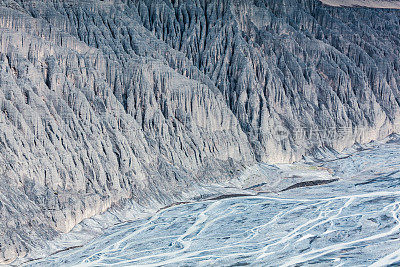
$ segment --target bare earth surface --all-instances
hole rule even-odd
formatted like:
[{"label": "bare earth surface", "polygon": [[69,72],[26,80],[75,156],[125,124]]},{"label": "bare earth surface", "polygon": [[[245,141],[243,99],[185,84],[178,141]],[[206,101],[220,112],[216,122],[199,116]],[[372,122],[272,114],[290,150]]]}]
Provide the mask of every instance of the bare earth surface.
[{"label": "bare earth surface", "polygon": [[320,1],[328,5],[341,7],[339,6],[354,6],[363,7],[378,8],[399,9],[400,7],[400,1],[394,0],[390,1],[380,0],[322,0]]},{"label": "bare earth surface", "polygon": [[[39,261],[31,262],[28,266],[78,265],[87,266],[129,266],[133,265],[150,266],[184,266],[193,265],[200,266],[255,265],[294,266],[298,264],[314,264],[325,266],[339,265],[344,266],[381,266],[400,263],[400,138],[393,138],[389,142],[352,153],[347,157],[310,164],[327,168],[340,180],[324,185],[299,188],[278,193],[262,193],[256,196],[244,196],[184,204],[164,209],[147,218],[119,225],[106,231],[102,236],[79,248],[61,252]],[[304,176],[304,165],[295,164],[290,167]],[[259,173],[268,184],[270,178],[264,171]]]},{"label": "bare earth surface", "polygon": [[[248,175],[244,183],[253,191],[278,191],[293,186],[311,185],[305,179],[321,175],[331,181],[329,170],[310,170],[302,166],[301,174],[291,171],[289,164],[308,156],[317,156],[321,148],[339,151],[356,143],[367,143],[400,131],[400,10],[327,6],[316,0],[182,0],[0,0],[0,263],[10,263],[20,258],[33,258],[32,251],[55,252],[53,244],[85,220],[102,214],[111,217],[84,238],[89,239],[116,222],[123,222],[133,217],[127,210],[156,212],[160,208],[209,196],[218,196],[218,185],[229,187],[245,169]],[[269,173],[276,178],[268,183],[257,178],[257,171]],[[285,163],[274,168],[263,163]],[[311,184],[327,183],[318,177]]]}]

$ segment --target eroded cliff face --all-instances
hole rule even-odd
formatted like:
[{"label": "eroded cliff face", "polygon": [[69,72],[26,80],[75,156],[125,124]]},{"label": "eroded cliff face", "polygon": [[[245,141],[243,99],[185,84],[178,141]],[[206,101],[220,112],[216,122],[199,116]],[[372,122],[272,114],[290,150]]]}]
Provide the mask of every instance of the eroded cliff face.
[{"label": "eroded cliff face", "polygon": [[392,11],[326,7],[316,0],[228,1],[44,1],[24,1],[2,0],[0,6],[0,262],[10,262],[38,246],[43,246],[60,233],[68,231],[81,221],[130,198],[144,206],[156,203],[167,205],[182,199],[182,193],[197,183],[219,182],[238,176],[241,170],[257,161],[286,162],[295,160],[321,146],[339,150],[356,142],[367,142],[398,130],[400,97],[398,88],[400,64],[399,43],[400,12]]},{"label": "eroded cliff face", "polygon": [[[210,78],[223,94],[229,107],[238,119],[243,130],[247,135],[259,161],[286,161],[295,160],[312,146],[308,143],[309,136],[297,135],[300,129],[316,129],[313,145],[334,147],[340,149],[356,141],[365,142],[392,131],[392,123],[396,124],[399,113],[398,96],[398,23],[398,12],[394,11],[359,9],[338,9],[324,6],[317,1],[273,1],[182,1],[168,4],[164,1],[145,1],[137,4],[142,23],[160,39],[181,51],[204,73]],[[346,133],[338,137],[321,138],[320,131],[331,134],[339,129],[346,129]],[[275,127],[283,127],[289,134],[288,139],[276,134]]]}]

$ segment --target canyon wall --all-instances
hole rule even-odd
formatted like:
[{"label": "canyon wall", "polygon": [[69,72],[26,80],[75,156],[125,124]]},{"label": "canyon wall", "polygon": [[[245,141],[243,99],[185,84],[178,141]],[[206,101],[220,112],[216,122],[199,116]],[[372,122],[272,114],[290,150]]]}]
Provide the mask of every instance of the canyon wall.
[{"label": "canyon wall", "polygon": [[8,263],[38,247],[46,247],[47,242],[62,233],[70,230],[81,221],[131,199],[143,206],[168,205],[184,198],[182,193],[196,185],[225,181],[237,177],[244,168],[258,162],[293,162],[321,147],[340,150],[357,142],[364,143],[399,131],[400,13],[395,10],[329,7],[316,0],[256,0],[252,1],[204,0],[104,0],[79,1],[43,0],[1,0],[0,8],[0,262]]}]

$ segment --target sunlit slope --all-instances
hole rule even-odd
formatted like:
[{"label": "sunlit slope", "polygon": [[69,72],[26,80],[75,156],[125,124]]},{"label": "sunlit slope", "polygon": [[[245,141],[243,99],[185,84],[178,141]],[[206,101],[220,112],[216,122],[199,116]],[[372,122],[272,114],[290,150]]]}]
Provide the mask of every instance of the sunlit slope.
[{"label": "sunlit slope", "polygon": [[400,1],[392,0],[394,1],[376,0],[319,0],[322,2],[328,5],[341,7],[339,6],[354,6],[363,7],[378,8],[399,9],[400,7]]}]

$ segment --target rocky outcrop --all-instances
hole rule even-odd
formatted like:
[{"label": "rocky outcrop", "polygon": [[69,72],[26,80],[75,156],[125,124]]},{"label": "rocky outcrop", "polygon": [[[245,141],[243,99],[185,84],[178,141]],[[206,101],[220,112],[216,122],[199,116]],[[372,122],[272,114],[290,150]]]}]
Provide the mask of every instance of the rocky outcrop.
[{"label": "rocky outcrop", "polygon": [[199,183],[221,182],[237,176],[243,168],[259,161],[291,162],[321,146],[339,150],[356,142],[367,142],[398,130],[399,114],[399,13],[395,11],[328,7],[315,0],[227,1],[167,1],[163,0],[111,1],[38,1],[2,0],[0,7],[0,262],[10,262],[36,247],[44,245],[60,233],[68,231],[81,221],[130,198],[143,206],[155,204],[167,205],[183,199],[182,192]]},{"label": "rocky outcrop", "polygon": [[[224,96],[228,105],[238,119],[243,130],[248,136],[259,161],[289,161],[297,159],[313,146],[328,146],[340,149],[356,141],[365,142],[391,132],[399,113],[398,96],[397,47],[396,40],[398,26],[394,19],[399,14],[395,11],[356,9],[338,9],[327,7],[316,1],[274,1],[255,1],[251,3],[242,3],[238,1],[216,1],[201,3],[190,1],[168,4],[163,1],[146,1],[138,3],[138,11],[143,24],[160,39],[186,54],[191,61],[216,84]],[[276,127],[283,128],[286,135],[277,134]],[[338,139],[338,131],[343,133]],[[313,140],[310,145],[310,134]]]}]

